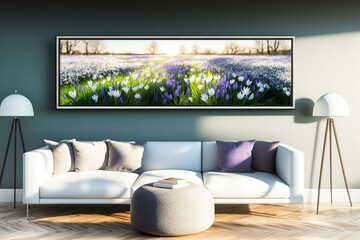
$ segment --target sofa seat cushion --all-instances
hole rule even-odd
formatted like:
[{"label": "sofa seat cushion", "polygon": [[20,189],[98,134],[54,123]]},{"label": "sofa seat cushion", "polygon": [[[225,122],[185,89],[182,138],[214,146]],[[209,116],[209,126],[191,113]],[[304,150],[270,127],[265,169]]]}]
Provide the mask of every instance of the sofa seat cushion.
[{"label": "sofa seat cushion", "polygon": [[143,172],[136,181],[132,187],[131,196],[135,191],[136,189],[143,185],[150,183],[156,182],[159,180],[166,178],[173,177],[185,179],[190,182],[196,183],[203,186],[202,175],[200,172],[191,171],[187,170],[176,170],[172,169],[174,170],[154,170]]},{"label": "sofa seat cushion", "polygon": [[45,182],[40,188],[40,198],[45,199],[70,199],[105,199],[130,198],[130,191],[131,187],[137,178],[139,174],[127,172],[121,172],[98,170],[93,171],[75,172],[70,172],[58,175]]},{"label": "sofa seat cushion", "polygon": [[290,190],[289,186],[284,183],[281,179],[274,174],[262,172],[246,173],[235,173],[213,172],[204,172],[203,174],[204,186],[211,192],[212,196],[216,199],[255,199],[259,198],[276,199],[290,198]]}]

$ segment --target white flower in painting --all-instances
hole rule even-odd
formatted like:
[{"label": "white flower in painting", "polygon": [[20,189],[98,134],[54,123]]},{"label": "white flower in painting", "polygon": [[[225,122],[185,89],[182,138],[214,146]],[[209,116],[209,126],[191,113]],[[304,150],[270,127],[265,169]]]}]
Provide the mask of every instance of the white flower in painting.
[{"label": "white flower in painting", "polygon": [[230,83],[231,85],[235,83],[235,80],[233,79],[229,81],[231,82]]},{"label": "white flower in painting", "polygon": [[232,73],[232,77],[235,78],[236,78],[237,75],[234,73]]},{"label": "white flower in painting", "polygon": [[72,91],[71,91],[68,93],[71,98],[74,99],[76,98],[76,90]]},{"label": "white flower in painting", "polygon": [[252,100],[254,97],[254,93],[252,93],[248,99],[248,100]]},{"label": "white flower in painting", "polygon": [[148,84],[147,86],[146,84],[144,87],[145,90],[148,90],[149,88]]},{"label": "white flower in painting", "polygon": [[191,102],[194,100],[192,99],[194,98],[190,97],[187,99]]},{"label": "white flower in painting", "polygon": [[194,76],[193,74],[190,78],[190,82],[194,82],[196,78],[195,74]]},{"label": "white flower in painting", "polygon": [[154,77],[151,81],[153,84],[156,83],[157,79],[155,78]]},{"label": "white flower in painting", "polygon": [[113,87],[111,86],[109,86],[109,91],[112,91],[113,89]]},{"label": "white flower in painting", "polygon": [[111,76],[110,75],[106,77],[106,80],[109,81],[111,80]]},{"label": "white flower in painting", "polygon": [[95,92],[97,87],[97,85],[95,85],[91,87],[92,91]]},{"label": "white flower in painting", "polygon": [[252,82],[251,80],[247,80],[246,83],[247,86],[249,86],[253,83]]},{"label": "white flower in painting", "polygon": [[211,76],[207,76],[209,77],[205,78],[205,83],[207,83],[211,82],[211,81],[213,77]]},{"label": "white flower in painting", "polygon": [[135,99],[141,99],[141,95],[138,93],[136,94],[135,95]]},{"label": "white flower in painting", "polygon": [[199,84],[198,87],[199,90],[201,90],[204,86],[205,85]]},{"label": "white flower in painting", "polygon": [[243,99],[245,95],[241,92],[240,91],[237,95],[237,97],[240,101],[241,100]]},{"label": "white flower in painting", "polygon": [[93,74],[92,79],[95,80],[96,80],[98,76],[95,74]]},{"label": "white flower in painting", "polygon": [[250,94],[250,88],[246,87],[242,89],[242,94],[246,96]]},{"label": "white flower in painting", "polygon": [[137,87],[133,87],[132,89],[135,93],[138,89],[138,85]]},{"label": "white flower in painting", "polygon": [[91,88],[92,88],[92,81],[90,79],[87,83],[88,87]]},{"label": "white flower in painting", "polygon": [[128,84],[128,80],[124,80],[126,81],[121,82],[122,87],[123,86]]},{"label": "white flower in painting", "polygon": [[120,94],[119,90],[116,90],[112,92],[112,96],[116,98],[120,97],[121,93]]},{"label": "white flower in painting", "polygon": [[244,77],[243,76],[239,76],[238,79],[238,81],[242,82],[244,79]]},{"label": "white flower in painting", "polygon": [[210,88],[209,90],[208,88],[208,92],[209,96],[213,96],[215,94],[215,90],[213,88]]},{"label": "white flower in painting", "polygon": [[111,90],[107,92],[110,97],[113,96],[113,91]]},{"label": "white flower in painting", "polygon": [[98,95],[94,94],[92,97],[92,100],[95,101],[96,104],[98,101]]},{"label": "white flower in painting", "polygon": [[287,91],[287,87],[284,87],[283,90],[285,93]]},{"label": "white flower in painting", "polygon": [[106,82],[106,80],[102,80],[101,83],[103,86]]},{"label": "white flower in painting", "polygon": [[288,96],[290,96],[291,92],[289,91],[287,91],[284,93]]},{"label": "white flower in painting", "polygon": [[126,93],[128,93],[130,89],[129,87],[125,87],[121,89]]},{"label": "white flower in painting", "polygon": [[139,78],[138,74],[133,74],[132,78],[136,80],[137,80],[138,76]]},{"label": "white flower in painting", "polygon": [[142,89],[144,86],[144,84],[142,82],[138,87],[138,89]]},{"label": "white flower in painting", "polygon": [[217,81],[222,77],[220,75],[216,75],[215,77],[214,75],[214,79]]},{"label": "white flower in painting", "polygon": [[264,87],[263,86],[259,88],[259,92],[263,92],[264,91]]},{"label": "white flower in painting", "polygon": [[208,99],[208,95],[206,94],[202,94],[201,96],[201,100],[204,102],[206,102]]},{"label": "white flower in painting", "polygon": [[164,92],[165,90],[165,88],[163,87],[161,87],[159,88],[161,92]]}]

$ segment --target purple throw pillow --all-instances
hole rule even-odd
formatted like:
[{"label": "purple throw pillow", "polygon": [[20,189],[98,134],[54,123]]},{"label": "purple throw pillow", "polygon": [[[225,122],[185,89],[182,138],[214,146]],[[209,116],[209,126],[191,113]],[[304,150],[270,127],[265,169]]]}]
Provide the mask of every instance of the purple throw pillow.
[{"label": "purple throw pillow", "polygon": [[252,162],[252,168],[256,171],[260,171],[264,172],[273,173],[275,170],[275,161],[277,150],[278,144],[279,146],[279,141],[272,142],[262,141],[256,141],[252,152],[253,161]]},{"label": "purple throw pillow", "polygon": [[256,140],[248,140],[250,141],[229,142],[217,141],[218,153],[218,166],[220,171],[225,172],[252,172],[251,163],[252,165],[252,151],[255,141]]}]

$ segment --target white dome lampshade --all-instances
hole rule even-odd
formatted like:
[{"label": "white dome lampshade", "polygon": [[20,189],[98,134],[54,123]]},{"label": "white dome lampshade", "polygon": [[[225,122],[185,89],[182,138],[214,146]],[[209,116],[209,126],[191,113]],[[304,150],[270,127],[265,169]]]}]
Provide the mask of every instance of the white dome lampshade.
[{"label": "white dome lampshade", "polygon": [[9,116],[13,117],[26,116],[34,116],[34,112],[33,107],[29,99],[19,93],[18,95],[16,90],[15,93],[8,96],[2,101],[0,108],[0,116]]},{"label": "white dome lampshade", "polygon": [[322,95],[316,102],[313,109],[313,116],[333,117],[338,116],[349,116],[350,112],[348,104],[344,98],[339,95],[332,93],[328,93],[323,95]]}]

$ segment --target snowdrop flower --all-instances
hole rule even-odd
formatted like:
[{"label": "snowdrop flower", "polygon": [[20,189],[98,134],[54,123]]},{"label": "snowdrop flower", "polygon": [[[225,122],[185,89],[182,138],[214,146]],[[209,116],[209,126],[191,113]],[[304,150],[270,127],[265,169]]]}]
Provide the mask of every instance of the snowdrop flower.
[{"label": "snowdrop flower", "polygon": [[212,78],[212,76],[208,76],[205,80],[205,83],[207,83],[211,82]]},{"label": "snowdrop flower", "polygon": [[235,80],[233,79],[229,81],[231,82],[230,83],[231,85],[235,83]]},{"label": "snowdrop flower", "polygon": [[98,95],[94,94],[92,97],[92,100],[95,101],[96,104],[98,101]]},{"label": "snowdrop flower", "polygon": [[122,88],[123,91],[127,94],[130,89],[129,87],[126,87]]},{"label": "snowdrop flower", "polygon": [[148,84],[147,86],[146,84],[144,87],[145,90],[148,90],[149,88]]},{"label": "snowdrop flower", "polygon": [[243,76],[239,76],[238,79],[238,81],[242,82],[244,79],[244,77]]},{"label": "snowdrop flower", "polygon": [[213,88],[210,88],[209,90],[208,88],[208,92],[209,96],[213,96],[215,94],[215,90]]},{"label": "snowdrop flower", "polygon": [[195,75],[192,75],[190,78],[190,82],[194,82],[196,78]]},{"label": "snowdrop flower", "polygon": [[247,86],[249,86],[253,83],[252,82],[251,80],[247,80],[246,83]]},{"label": "snowdrop flower", "polygon": [[242,94],[246,95],[246,96],[250,94],[250,88],[246,87],[242,89]]},{"label": "snowdrop flower", "polygon": [[284,93],[288,96],[290,96],[291,92],[289,91],[287,91]]},{"label": "snowdrop flower", "polygon": [[133,87],[132,89],[135,93],[137,91],[139,87],[137,86],[138,87]]},{"label": "snowdrop flower", "polygon": [[285,93],[287,91],[287,87],[284,87],[283,90]]},{"label": "snowdrop flower", "polygon": [[106,77],[106,80],[109,81],[111,80],[111,76],[110,75]]},{"label": "snowdrop flower", "polygon": [[201,100],[204,102],[206,102],[208,99],[208,95],[206,94],[202,94],[201,96]]},{"label": "snowdrop flower", "polygon": [[141,95],[138,93],[136,94],[135,95],[135,99],[141,99]]},{"label": "snowdrop flower", "polygon": [[155,78],[154,77],[151,81],[153,84],[156,83],[157,79]]},{"label": "snowdrop flower", "polygon": [[199,84],[198,87],[199,90],[201,90],[204,86],[205,85]]},{"label": "snowdrop flower", "polygon": [[159,88],[161,92],[164,92],[165,90],[165,88],[163,87],[161,87]]},{"label": "snowdrop flower", "polygon": [[88,87],[91,88],[92,88],[92,81],[90,79],[87,83]]},{"label": "snowdrop flower", "polygon": [[114,91],[110,90],[107,92],[110,97],[113,96],[113,92]]},{"label": "snowdrop flower", "polygon": [[262,86],[259,88],[259,92],[263,92],[264,91],[264,87]]},{"label": "snowdrop flower", "polygon": [[[122,87],[123,86],[128,84],[128,80],[124,80],[126,81],[121,82]],[[127,78],[128,78],[128,77],[127,76]]]},{"label": "snowdrop flower", "polygon": [[240,101],[241,100],[243,99],[245,95],[241,92],[240,91],[237,95],[237,97]]},{"label": "snowdrop flower", "polygon": [[187,99],[191,102],[194,100],[192,99],[194,98],[190,97]]},{"label": "snowdrop flower", "polygon": [[112,91],[113,89],[113,87],[111,86],[109,86],[109,91]]},{"label": "snowdrop flower", "polygon": [[142,89],[144,86],[144,84],[142,82],[138,87],[138,89]]},{"label": "snowdrop flower", "polygon": [[97,85],[95,85],[91,87],[92,91],[95,92],[97,87]]},{"label": "snowdrop flower", "polygon": [[120,94],[119,90],[114,90],[116,91],[112,91],[112,96],[116,98],[120,97],[121,93]]},{"label": "snowdrop flower", "polygon": [[248,99],[248,100],[252,100],[254,98],[254,94],[252,93]]},{"label": "snowdrop flower", "polygon": [[71,91],[68,93],[71,98],[74,99],[76,98],[76,90],[72,91]]},{"label": "snowdrop flower", "polygon": [[98,76],[95,74],[93,74],[92,79],[95,80],[96,80]]},{"label": "snowdrop flower", "polygon": [[232,73],[232,77],[235,78],[236,78],[236,74],[234,73]]}]

